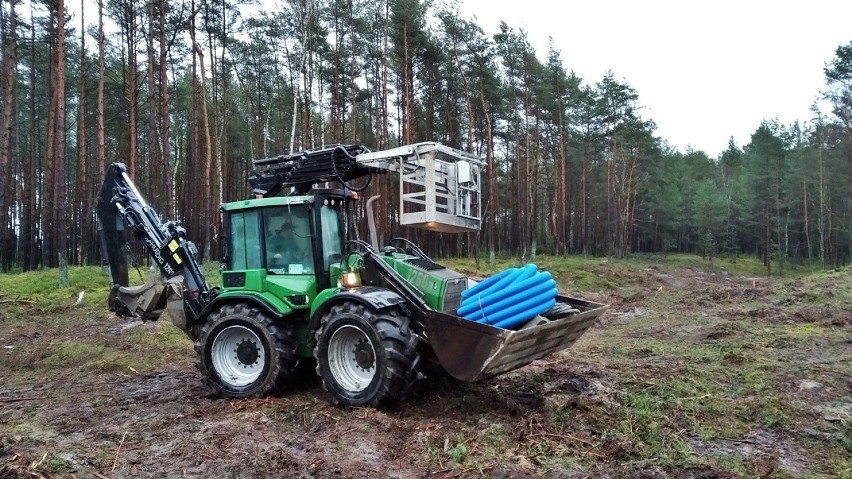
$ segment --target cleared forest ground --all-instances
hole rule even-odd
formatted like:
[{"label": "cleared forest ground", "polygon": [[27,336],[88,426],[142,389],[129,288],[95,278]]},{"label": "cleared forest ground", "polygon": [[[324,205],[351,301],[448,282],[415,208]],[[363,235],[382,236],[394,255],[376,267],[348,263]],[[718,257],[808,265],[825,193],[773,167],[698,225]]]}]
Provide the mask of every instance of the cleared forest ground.
[{"label": "cleared forest ground", "polygon": [[[200,381],[189,340],[168,323],[113,318],[104,307],[106,277],[94,268],[72,269],[71,289],[53,289],[56,271],[0,276],[0,477],[359,477],[645,477],[666,478],[765,477],[852,477],[852,268],[769,281],[747,273],[743,264],[707,263],[682,257],[664,260],[649,258],[625,262],[546,258],[537,263],[557,276],[562,292],[613,305],[597,324],[571,349],[480,385],[421,380],[414,395],[397,411],[332,407],[320,386],[309,381],[281,397],[235,401],[212,398]],[[473,272],[473,263],[447,261],[456,268]]]}]

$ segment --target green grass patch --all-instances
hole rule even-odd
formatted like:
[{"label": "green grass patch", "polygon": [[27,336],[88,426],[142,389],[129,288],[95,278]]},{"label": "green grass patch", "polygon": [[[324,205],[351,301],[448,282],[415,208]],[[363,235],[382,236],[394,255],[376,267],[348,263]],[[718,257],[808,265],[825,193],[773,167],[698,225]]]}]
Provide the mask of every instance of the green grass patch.
[{"label": "green grass patch", "polygon": [[74,467],[68,460],[54,455],[49,455],[39,464],[38,469],[51,475],[62,476],[74,472]]},{"label": "green grass patch", "polygon": [[[656,265],[671,269],[689,268],[709,272],[725,272],[736,275],[752,277],[766,277],[766,268],[759,257],[748,255],[725,255],[709,259],[703,258],[699,255],[679,253],[673,254],[652,254],[636,253],[622,261],[639,265]],[[815,262],[811,263],[804,263],[784,262],[784,277],[789,278],[800,277],[822,271],[821,265]],[[772,262],[772,277],[778,277],[778,263]]]},{"label": "green grass patch", "polygon": [[[558,284],[560,290],[569,291],[589,291],[608,290],[631,282],[630,265],[626,263],[612,262],[606,258],[598,258],[582,256],[559,256],[539,255],[534,262],[538,268],[551,273]],[[523,266],[520,258],[510,257],[501,257],[496,259],[493,267],[486,261],[480,260],[478,268],[475,260],[470,258],[443,258],[440,262],[450,268],[477,277],[488,277],[509,268]]]},{"label": "green grass patch", "polygon": [[51,369],[76,369],[89,372],[115,372],[125,370],[139,364],[140,359],[129,353],[108,345],[75,341],[53,344],[49,349],[48,356],[41,361],[41,366]]},{"label": "green grass patch", "polygon": [[20,314],[35,308],[46,312],[55,311],[74,306],[78,299],[81,292],[83,293],[82,304],[105,306],[108,293],[108,276],[99,267],[70,267],[69,272],[69,286],[65,288],[59,288],[59,269],[46,269],[10,274],[0,274],[0,301],[5,301],[11,315]]},{"label": "green grass patch", "polygon": [[132,345],[132,349],[138,351],[142,356],[154,360],[173,361],[184,358],[194,358],[194,347],[192,342],[185,333],[170,323],[166,323],[150,327],[143,326],[135,328],[127,335],[125,342]]},{"label": "green grass patch", "polygon": [[[69,287],[59,288],[59,270],[55,268],[21,272],[0,274],[0,319],[15,320],[27,320],[37,317],[49,318],[51,322],[67,326],[79,321],[90,321],[99,311],[108,314],[107,301],[109,293],[109,276],[102,268],[94,266],[69,266]],[[208,262],[203,264],[203,270],[208,281],[213,286],[220,285],[220,262]],[[134,285],[143,284],[147,279],[148,267],[129,269],[129,284]]]},{"label": "green grass patch", "polygon": [[817,323],[804,323],[791,326],[785,328],[784,335],[796,339],[803,340],[812,339],[816,337],[821,336],[825,333],[825,327]]},{"label": "green grass patch", "polygon": [[142,373],[158,369],[179,361],[189,364],[194,357],[193,344],[180,330],[170,324],[159,324],[149,323],[145,325],[140,325],[125,333],[115,333],[99,334],[54,342],[48,345],[34,344],[25,344],[17,346],[14,355],[6,355],[0,358],[0,366],[4,366],[19,376],[46,371],[54,372],[63,371],[70,373],[77,371],[93,373],[106,373],[125,372],[132,370]]}]

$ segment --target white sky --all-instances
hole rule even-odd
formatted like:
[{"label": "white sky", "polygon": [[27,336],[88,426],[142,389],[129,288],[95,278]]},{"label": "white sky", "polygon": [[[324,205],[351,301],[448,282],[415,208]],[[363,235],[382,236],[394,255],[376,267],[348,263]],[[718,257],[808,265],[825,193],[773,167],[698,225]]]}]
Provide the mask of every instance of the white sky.
[{"label": "white sky", "polygon": [[682,151],[688,146],[714,157],[726,148],[731,136],[740,148],[747,143],[764,118],[776,118],[784,124],[809,122],[811,105],[825,88],[823,68],[833,57],[837,47],[852,41],[852,0],[713,0],[594,0],[572,1],[522,0],[459,0],[462,18],[473,18],[489,34],[497,33],[501,19],[513,28],[525,30],[541,61],[545,61],[550,37],[561,52],[564,66],[582,78],[586,84],[598,83],[608,70],[632,87],[639,96],[643,117],[653,119],[658,125],[657,135]]},{"label": "white sky", "polygon": [[[608,70],[637,91],[644,118],[656,121],[658,136],[683,152],[688,146],[714,157],[726,148],[730,137],[742,148],[763,119],[776,118],[784,124],[811,121],[810,107],[825,88],[823,68],[833,58],[836,47],[852,42],[852,0],[582,0],[458,0],[462,18],[472,19],[490,35],[498,31],[501,19],[514,28],[525,30],[541,61],[545,61],[550,37],[562,54],[563,64],[590,85],[599,82]],[[79,28],[79,0],[67,3],[74,16],[70,23]],[[86,23],[96,22],[96,7],[87,0]],[[272,3],[281,0],[260,0]]]}]

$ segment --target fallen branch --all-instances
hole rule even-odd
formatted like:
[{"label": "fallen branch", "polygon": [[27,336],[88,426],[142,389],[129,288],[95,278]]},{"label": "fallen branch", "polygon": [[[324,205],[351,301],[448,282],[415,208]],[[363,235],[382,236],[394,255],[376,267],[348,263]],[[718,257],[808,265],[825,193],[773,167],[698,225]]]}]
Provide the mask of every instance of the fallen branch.
[{"label": "fallen branch", "polygon": [[111,472],[115,470],[117,465],[118,460],[120,451],[123,444],[125,440],[127,433],[127,431],[125,431],[119,444],[115,454],[114,462],[112,467]]},{"label": "fallen branch", "polygon": [[33,400],[54,399],[58,396],[34,396],[32,397],[0,397],[0,402],[17,402]]},{"label": "fallen branch", "polygon": [[676,398],[677,401],[692,400],[697,400],[704,399],[712,397],[711,393],[707,393],[701,396],[686,397],[680,398]]},{"label": "fallen branch", "polygon": [[46,458],[48,454],[46,451],[40,461],[38,461],[38,463],[32,465],[31,468],[31,469],[35,469],[39,467],[44,461]]},{"label": "fallen branch", "polygon": [[491,470],[494,466],[492,464],[488,464],[484,466],[475,466],[469,467],[459,470],[452,474],[447,477],[460,477],[474,471],[478,472],[480,475],[487,470]]},{"label": "fallen branch", "polygon": [[30,300],[14,299],[0,299],[0,304],[20,303],[25,304],[35,304],[35,301]]},{"label": "fallen branch", "polygon": [[594,448],[597,448],[597,446],[590,442],[574,436],[561,434],[549,433],[536,433],[534,434],[530,434],[526,436],[527,438],[540,437],[551,437],[571,440],[582,443]]}]

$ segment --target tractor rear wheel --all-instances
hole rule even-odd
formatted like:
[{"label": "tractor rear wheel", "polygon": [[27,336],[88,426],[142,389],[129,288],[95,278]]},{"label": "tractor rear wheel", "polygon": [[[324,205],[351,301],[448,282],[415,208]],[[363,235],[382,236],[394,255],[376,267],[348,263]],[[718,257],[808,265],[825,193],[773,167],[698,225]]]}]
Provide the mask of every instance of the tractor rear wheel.
[{"label": "tractor rear wheel", "polygon": [[418,339],[410,329],[408,320],[396,308],[374,311],[359,303],[347,301],[334,306],[322,317],[320,326],[316,332],[316,346],[314,351],[317,361],[317,373],[322,379],[324,388],[331,393],[335,402],[344,406],[396,406],[410,394],[412,386],[417,377],[417,368],[420,357],[417,351]]},{"label": "tractor rear wheel", "polygon": [[210,315],[200,330],[195,345],[198,367],[206,384],[219,395],[232,398],[259,397],[281,393],[289,382],[298,361],[296,352],[297,342],[292,331],[284,325],[275,322],[262,310],[244,303],[226,305]]}]

